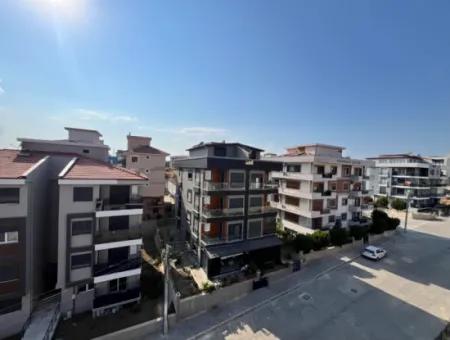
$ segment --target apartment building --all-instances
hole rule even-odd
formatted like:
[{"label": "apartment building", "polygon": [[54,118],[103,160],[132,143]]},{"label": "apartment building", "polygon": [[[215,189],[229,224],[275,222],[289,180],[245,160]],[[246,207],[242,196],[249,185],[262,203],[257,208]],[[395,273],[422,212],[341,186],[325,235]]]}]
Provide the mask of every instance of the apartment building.
[{"label": "apartment building", "polygon": [[21,332],[30,315],[33,305],[33,297],[42,293],[44,284],[44,251],[42,247],[42,242],[45,237],[45,223],[44,219],[45,205],[45,181],[41,180],[45,177],[48,159],[44,154],[32,156],[22,153],[18,150],[0,150],[0,326],[0,338],[8,337]]},{"label": "apartment building", "polygon": [[281,163],[261,160],[261,150],[241,143],[202,143],[189,148],[189,157],[174,160],[173,165],[177,171],[177,181],[179,188],[177,196],[178,213],[182,230],[186,231],[186,237],[200,264],[209,278],[219,278],[240,271],[243,266],[252,262],[261,267],[268,263],[278,263],[280,256],[280,240],[275,236],[277,211],[268,205],[268,196],[277,191],[276,186],[269,181],[271,171],[281,170]]},{"label": "apartment building", "polygon": [[298,233],[310,233],[318,229],[328,229],[336,225],[346,227],[352,224],[361,224],[365,223],[362,219],[362,210],[370,200],[368,186],[368,169],[371,165],[370,161],[353,159],[343,156],[343,147],[321,144],[313,144],[309,145],[301,145],[287,149],[287,153],[282,156],[268,158],[282,162],[282,170],[272,172],[271,176],[279,184],[278,195],[273,195],[271,205],[279,210],[279,217],[284,227]]},{"label": "apartment building", "polygon": [[163,217],[167,214],[167,210],[171,208],[171,205],[164,202],[165,188],[165,169],[167,153],[151,146],[151,138],[147,137],[127,135],[127,151],[118,151],[118,158],[124,167],[145,174],[148,178],[147,183],[139,188],[139,194],[143,199],[144,215],[144,219],[154,219]]},{"label": "apartment building", "polygon": [[58,219],[57,223],[58,243],[58,267],[56,288],[61,289],[61,313],[69,314],[92,310],[94,316],[112,312],[124,305],[140,301],[140,288],[142,232],[141,225],[143,211],[141,201],[138,195],[138,187],[146,184],[147,178],[127,169],[115,167],[99,161],[77,156],[72,158],[58,176]]},{"label": "apartment building", "polygon": [[445,194],[445,188],[448,182],[448,178],[446,172],[446,166],[440,159],[428,158],[411,154],[388,154],[371,158],[375,163],[374,179],[373,184],[375,197],[385,196],[389,197],[398,198],[406,200],[409,195],[411,206],[416,208],[431,207],[437,204]]}]

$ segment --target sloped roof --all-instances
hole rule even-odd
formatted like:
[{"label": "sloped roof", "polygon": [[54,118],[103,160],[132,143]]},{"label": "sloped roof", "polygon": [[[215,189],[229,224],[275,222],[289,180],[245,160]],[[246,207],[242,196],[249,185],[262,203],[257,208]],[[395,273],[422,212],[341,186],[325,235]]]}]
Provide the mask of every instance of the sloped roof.
[{"label": "sloped roof", "polygon": [[163,151],[158,149],[151,146],[147,146],[143,145],[143,146],[134,147],[133,152],[139,153],[154,154],[169,155],[169,154]]},{"label": "sloped roof", "polygon": [[222,146],[233,145],[240,146],[252,149],[256,151],[260,151],[263,152],[264,150],[255,147],[240,143],[236,142],[229,142],[231,143],[225,142],[213,142],[203,143],[203,142],[196,145],[195,145],[188,149],[186,150],[188,151],[201,148],[208,146]]},{"label": "sloped roof", "polygon": [[5,149],[0,149],[0,178],[5,179],[13,179],[26,178],[26,173],[35,165],[47,156],[44,154],[29,154],[23,153],[19,150]]}]

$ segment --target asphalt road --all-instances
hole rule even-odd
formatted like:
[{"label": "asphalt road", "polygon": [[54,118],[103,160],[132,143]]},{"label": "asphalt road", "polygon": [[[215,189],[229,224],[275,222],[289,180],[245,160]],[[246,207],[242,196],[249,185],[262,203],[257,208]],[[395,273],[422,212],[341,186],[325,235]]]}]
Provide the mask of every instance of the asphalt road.
[{"label": "asphalt road", "polygon": [[412,222],[406,235],[402,233],[389,242],[385,246],[389,253],[388,257],[379,262],[374,262],[361,258],[355,260],[321,276],[259,308],[222,325],[202,332],[198,338],[207,339],[434,339],[450,319],[450,222]]}]

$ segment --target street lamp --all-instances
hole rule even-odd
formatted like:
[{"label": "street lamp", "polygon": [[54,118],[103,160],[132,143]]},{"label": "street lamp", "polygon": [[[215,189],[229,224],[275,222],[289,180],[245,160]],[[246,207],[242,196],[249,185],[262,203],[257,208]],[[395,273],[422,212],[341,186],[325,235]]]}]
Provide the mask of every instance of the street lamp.
[{"label": "street lamp", "polygon": [[[404,232],[408,231],[407,230],[407,227],[408,217],[410,201],[412,194],[410,189],[406,189],[407,198],[406,203],[406,214],[405,219]],[[407,185],[408,185],[406,181],[405,183]]]}]

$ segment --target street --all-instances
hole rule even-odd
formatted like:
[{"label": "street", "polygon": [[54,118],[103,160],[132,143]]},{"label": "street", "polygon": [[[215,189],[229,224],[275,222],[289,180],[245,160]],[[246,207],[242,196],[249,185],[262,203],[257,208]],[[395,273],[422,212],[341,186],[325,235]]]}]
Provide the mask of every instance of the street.
[{"label": "street", "polygon": [[406,234],[401,230],[382,246],[390,253],[385,259],[375,262],[359,257],[357,251],[338,258],[332,257],[306,267],[302,272],[270,287],[256,291],[241,299],[227,303],[207,312],[180,322],[170,330],[166,339],[301,339],[434,339],[449,321],[450,315],[450,229],[450,221],[432,222],[411,220]]}]

